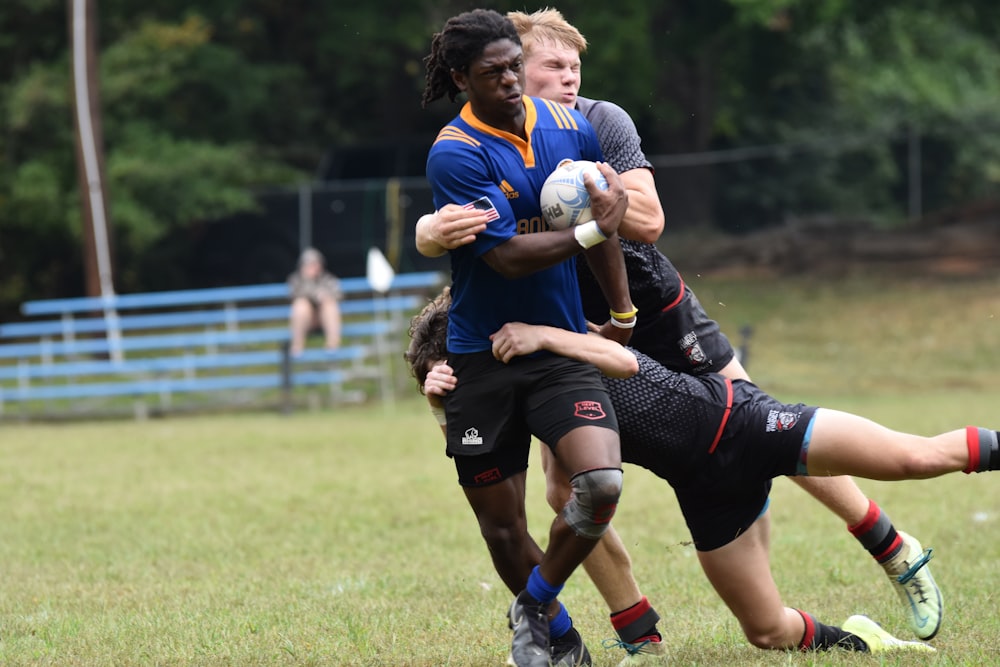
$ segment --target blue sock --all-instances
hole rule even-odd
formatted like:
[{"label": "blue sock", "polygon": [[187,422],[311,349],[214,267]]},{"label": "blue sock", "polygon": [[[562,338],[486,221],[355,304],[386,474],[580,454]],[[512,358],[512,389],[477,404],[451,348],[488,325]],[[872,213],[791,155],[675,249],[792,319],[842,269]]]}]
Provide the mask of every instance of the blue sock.
[{"label": "blue sock", "polygon": [[572,620],[563,604],[559,602],[559,610],[556,616],[549,621],[549,630],[551,639],[558,639],[567,633],[573,626]]},{"label": "blue sock", "polygon": [[530,574],[526,589],[530,595],[543,604],[547,604],[556,599],[563,587],[562,585],[554,586],[545,581],[539,570],[539,566],[535,566]]}]

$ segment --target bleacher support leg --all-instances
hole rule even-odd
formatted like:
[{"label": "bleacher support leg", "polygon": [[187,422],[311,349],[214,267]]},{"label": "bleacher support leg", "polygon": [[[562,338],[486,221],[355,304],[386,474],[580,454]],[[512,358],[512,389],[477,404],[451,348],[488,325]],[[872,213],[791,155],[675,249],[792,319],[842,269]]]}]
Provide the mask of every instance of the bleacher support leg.
[{"label": "bleacher support leg", "polygon": [[281,343],[281,348],[282,400],[282,414],[290,414],[292,411],[292,363],[290,351],[290,341],[285,341]]}]

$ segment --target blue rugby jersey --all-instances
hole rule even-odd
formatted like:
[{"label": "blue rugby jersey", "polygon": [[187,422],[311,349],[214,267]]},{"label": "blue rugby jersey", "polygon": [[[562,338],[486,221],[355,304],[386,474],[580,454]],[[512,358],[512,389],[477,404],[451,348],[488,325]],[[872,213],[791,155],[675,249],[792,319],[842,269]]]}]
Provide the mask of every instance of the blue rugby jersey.
[{"label": "blue rugby jersey", "polygon": [[579,332],[586,331],[574,261],[570,260],[518,279],[508,280],[489,267],[480,256],[517,234],[547,231],[538,202],[544,181],[563,158],[603,161],[595,131],[579,113],[550,101],[524,96],[527,141],[478,121],[467,102],[458,116],[440,131],[427,159],[427,177],[432,187],[436,209],[448,203],[467,204],[486,196],[499,214],[473,243],[451,251],[452,299],[448,328],[448,350],[457,354],[490,350],[489,336],[509,321],[549,325]]}]

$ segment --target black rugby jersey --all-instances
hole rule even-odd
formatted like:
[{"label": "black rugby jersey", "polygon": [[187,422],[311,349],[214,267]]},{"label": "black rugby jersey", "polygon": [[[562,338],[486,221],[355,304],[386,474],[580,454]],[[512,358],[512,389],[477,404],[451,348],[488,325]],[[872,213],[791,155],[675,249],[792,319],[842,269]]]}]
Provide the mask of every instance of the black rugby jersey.
[{"label": "black rugby jersey", "polygon": [[727,421],[728,415],[727,407],[732,405],[732,388],[723,376],[712,374],[697,377],[671,371],[641,352],[633,350],[639,362],[639,372],[630,378],[620,379],[606,377],[602,379],[614,405],[619,424],[622,457],[623,461],[641,466],[664,478],[673,486],[682,486],[704,466]]},{"label": "black rugby jersey", "polygon": [[[642,326],[644,318],[652,316],[677,300],[682,293],[682,283],[677,270],[666,256],[661,253],[655,245],[621,238],[621,242],[633,304],[639,308],[638,325]],[[641,149],[641,140],[632,120],[622,108],[610,102],[578,97],[577,108],[594,127],[607,163],[619,173],[638,168],[653,168]],[[584,313],[588,320],[600,324],[606,322],[609,317],[607,302],[586,261],[577,260],[577,268]]]}]

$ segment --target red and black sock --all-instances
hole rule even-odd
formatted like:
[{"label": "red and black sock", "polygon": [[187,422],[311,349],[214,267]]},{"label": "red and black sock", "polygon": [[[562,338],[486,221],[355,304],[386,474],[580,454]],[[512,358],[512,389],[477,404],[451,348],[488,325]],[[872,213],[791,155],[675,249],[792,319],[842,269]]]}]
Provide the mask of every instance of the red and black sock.
[{"label": "red and black sock", "polygon": [[644,641],[661,641],[662,637],[657,629],[656,624],[661,618],[644,595],[639,602],[624,610],[610,614],[611,621],[621,641],[630,644],[638,644]]},{"label": "red and black sock", "polygon": [[1000,469],[1000,433],[988,429],[969,426],[966,430],[966,437],[969,454],[969,465],[962,471],[968,474],[974,472],[981,472]]},{"label": "red and black sock", "polygon": [[799,644],[799,649],[803,651],[816,650],[828,650],[832,648],[842,648],[847,650],[867,652],[868,648],[866,643],[857,636],[847,632],[838,627],[828,625],[818,622],[812,615],[798,609],[794,610],[801,615],[805,623],[805,631],[802,639]]},{"label": "red and black sock", "polygon": [[899,552],[903,544],[902,540],[889,518],[873,500],[869,500],[869,508],[864,518],[854,526],[848,526],[848,530],[879,563],[884,563]]}]

